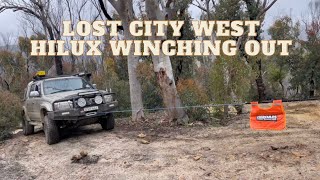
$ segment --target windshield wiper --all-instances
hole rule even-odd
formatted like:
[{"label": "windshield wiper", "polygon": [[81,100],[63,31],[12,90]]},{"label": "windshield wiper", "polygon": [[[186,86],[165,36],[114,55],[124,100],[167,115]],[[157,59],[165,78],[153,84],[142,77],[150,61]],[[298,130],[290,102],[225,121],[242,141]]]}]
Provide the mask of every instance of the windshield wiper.
[{"label": "windshield wiper", "polygon": [[90,87],[87,87],[83,88],[78,88],[73,90],[79,90],[88,89],[92,89]]},{"label": "windshield wiper", "polygon": [[64,89],[66,90],[61,90],[51,93],[52,94],[61,93],[62,92],[73,91],[69,89]]}]

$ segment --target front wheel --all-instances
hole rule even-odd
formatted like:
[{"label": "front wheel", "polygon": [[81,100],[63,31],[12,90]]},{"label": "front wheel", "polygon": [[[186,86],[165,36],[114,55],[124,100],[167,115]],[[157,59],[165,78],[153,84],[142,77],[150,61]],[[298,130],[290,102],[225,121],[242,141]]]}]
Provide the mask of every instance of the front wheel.
[{"label": "front wheel", "polygon": [[34,126],[29,124],[29,123],[26,118],[24,114],[23,116],[22,122],[23,130],[23,134],[26,136],[30,135],[34,133]]},{"label": "front wheel", "polygon": [[100,120],[100,123],[101,125],[104,130],[110,130],[114,129],[115,123],[114,117],[113,114],[108,114],[108,115]]},{"label": "front wheel", "polygon": [[59,128],[54,120],[49,119],[47,115],[45,116],[44,117],[44,130],[47,144],[51,145],[52,144],[58,143],[60,140]]}]

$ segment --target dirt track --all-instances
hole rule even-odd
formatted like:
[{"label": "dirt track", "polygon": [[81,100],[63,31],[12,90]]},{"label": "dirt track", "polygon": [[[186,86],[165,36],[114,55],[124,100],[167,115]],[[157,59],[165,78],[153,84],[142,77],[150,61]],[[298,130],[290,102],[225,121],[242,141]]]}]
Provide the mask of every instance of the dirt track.
[{"label": "dirt track", "polygon": [[[61,143],[50,146],[45,144],[43,131],[41,131],[34,135],[26,137],[20,134],[0,145],[0,179],[78,179],[158,179],[234,179],[320,179],[320,107],[318,102],[307,102],[303,103],[291,103],[286,105],[287,117],[287,130],[279,132],[271,132],[253,131],[249,130],[248,114],[235,118],[228,127],[211,127],[198,125],[191,127],[162,127],[158,126],[142,128],[138,126],[133,126],[127,123],[120,123],[114,131],[104,133],[99,126],[91,126],[75,130],[70,134],[65,136]],[[71,158],[82,151],[86,151],[90,156],[99,157],[98,163],[88,164],[71,163]],[[145,140],[150,141],[150,144],[143,144],[137,135],[141,133],[146,134]]]}]

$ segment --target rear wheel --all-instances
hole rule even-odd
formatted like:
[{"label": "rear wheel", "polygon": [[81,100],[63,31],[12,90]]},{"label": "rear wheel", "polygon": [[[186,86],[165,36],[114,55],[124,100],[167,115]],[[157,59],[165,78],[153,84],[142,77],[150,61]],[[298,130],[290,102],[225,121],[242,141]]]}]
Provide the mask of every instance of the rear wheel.
[{"label": "rear wheel", "polygon": [[44,130],[47,144],[51,145],[52,144],[58,143],[60,140],[59,128],[54,120],[49,119],[49,118],[46,114],[44,117]]},{"label": "rear wheel", "polygon": [[26,118],[24,114],[23,116],[22,124],[23,128],[23,134],[27,136],[33,134],[34,132],[34,126],[29,124],[29,123]]},{"label": "rear wheel", "polygon": [[114,129],[115,123],[114,117],[113,114],[108,114],[108,115],[100,120],[100,123],[101,125],[104,130],[110,130]]}]

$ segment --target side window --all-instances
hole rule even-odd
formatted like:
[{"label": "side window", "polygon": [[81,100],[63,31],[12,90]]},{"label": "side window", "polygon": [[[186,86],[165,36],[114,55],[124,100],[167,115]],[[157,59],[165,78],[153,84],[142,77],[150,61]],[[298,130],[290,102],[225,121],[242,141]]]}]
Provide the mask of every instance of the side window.
[{"label": "side window", "polygon": [[36,83],[35,90],[36,91],[38,91],[41,96],[41,84],[39,82],[37,85]]},{"label": "side window", "polygon": [[32,84],[30,88],[29,95],[30,97],[30,93],[33,91],[35,91],[36,85],[37,84]]},{"label": "side window", "polygon": [[32,84],[30,88],[29,95],[30,97],[30,93],[33,91],[38,91],[41,96],[41,84],[39,83],[35,83],[33,84]]}]

